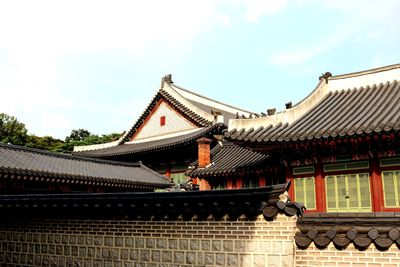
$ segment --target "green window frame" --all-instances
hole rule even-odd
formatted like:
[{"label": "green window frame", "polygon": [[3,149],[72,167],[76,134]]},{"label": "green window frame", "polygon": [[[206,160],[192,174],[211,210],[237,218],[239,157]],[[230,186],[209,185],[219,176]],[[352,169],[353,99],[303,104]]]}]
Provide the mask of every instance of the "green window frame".
[{"label": "green window frame", "polygon": [[302,178],[294,178],[294,187],[295,201],[303,203],[308,210],[315,210],[316,208],[316,204],[315,183],[315,178],[313,177],[306,177]]},{"label": "green window frame", "polygon": [[372,210],[371,202],[371,197],[369,177],[369,173],[357,173],[353,174],[327,175],[325,178],[327,211],[330,212],[367,212]]},{"label": "green window frame", "polygon": [[400,170],[394,170],[392,171],[383,171],[382,174],[382,180],[384,196],[384,203],[385,207],[389,207],[396,208],[400,207]]},{"label": "green window frame", "polygon": [[243,188],[254,188],[259,187],[259,180],[260,179],[256,178],[245,177],[243,180]]},{"label": "green window frame", "polygon": [[175,184],[182,184],[188,181],[188,179],[185,174],[185,172],[174,172],[176,173],[172,173],[171,172],[170,177]]},{"label": "green window frame", "polygon": [[217,180],[219,181],[214,181],[212,184],[212,189],[215,190],[221,190],[226,189],[227,185],[226,186],[226,181],[224,180]]}]

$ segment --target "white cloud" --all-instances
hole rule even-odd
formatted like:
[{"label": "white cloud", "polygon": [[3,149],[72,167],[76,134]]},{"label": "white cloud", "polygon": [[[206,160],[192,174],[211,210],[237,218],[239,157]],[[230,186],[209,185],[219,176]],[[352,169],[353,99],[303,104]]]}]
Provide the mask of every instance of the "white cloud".
[{"label": "white cloud", "polygon": [[243,0],[243,4],[246,10],[245,15],[248,21],[252,22],[256,22],[260,19],[259,18],[265,15],[269,15],[277,13],[283,10],[287,5],[287,0]]},{"label": "white cloud", "polygon": [[269,58],[269,63],[277,65],[293,65],[305,63],[320,55],[328,52],[340,45],[344,43],[351,38],[356,38],[361,34],[370,39],[376,39],[382,36],[389,36],[397,33],[400,22],[400,16],[398,16],[398,10],[400,10],[400,1],[395,0],[379,1],[368,1],[368,5],[364,0],[355,0],[351,1],[343,0],[334,0],[336,1],[324,0],[320,1],[316,0],[297,0],[297,4],[302,7],[307,4],[320,2],[327,8],[327,12],[334,10],[339,10],[343,12],[347,12],[351,14],[351,19],[343,22],[334,29],[330,29],[330,33],[329,37],[325,39],[321,37],[318,42],[312,42],[310,46],[297,47],[286,51],[280,51],[276,53]]}]

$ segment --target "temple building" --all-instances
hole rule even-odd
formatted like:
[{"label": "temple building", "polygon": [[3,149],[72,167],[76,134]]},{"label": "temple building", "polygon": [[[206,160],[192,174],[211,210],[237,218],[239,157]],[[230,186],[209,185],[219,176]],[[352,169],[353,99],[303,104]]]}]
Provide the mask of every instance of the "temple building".
[{"label": "temple building", "polygon": [[215,146],[222,137],[222,130],[226,129],[229,119],[241,116],[249,117],[252,113],[200,95],[176,85],[172,82],[171,75],[167,75],[162,79],[160,88],[136,122],[131,126],[119,140],[111,143],[96,145],[74,147],[74,154],[88,157],[127,162],[134,162],[141,161],[150,168],[169,177],[176,183],[183,183],[188,180],[185,175],[188,165],[197,159],[197,139],[205,137],[211,140],[211,147]]},{"label": "temple building", "polygon": [[304,99],[295,105],[288,103],[285,110],[278,112],[274,109],[270,110],[269,115],[263,117],[250,119],[232,119],[224,136],[227,141],[267,155],[270,160],[267,165],[277,168],[276,178],[266,175],[265,179],[291,180],[293,185],[290,194],[295,201],[304,203],[309,212],[345,212],[400,211],[400,87],[400,64],[385,67],[343,75],[333,76],[329,73],[322,75],[316,88]]}]

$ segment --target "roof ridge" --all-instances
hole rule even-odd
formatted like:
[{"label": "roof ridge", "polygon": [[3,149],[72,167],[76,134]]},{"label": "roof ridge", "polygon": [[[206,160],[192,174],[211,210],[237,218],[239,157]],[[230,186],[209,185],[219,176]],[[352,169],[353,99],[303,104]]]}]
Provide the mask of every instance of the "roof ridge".
[{"label": "roof ridge", "polygon": [[40,154],[51,157],[62,158],[72,160],[77,160],[81,161],[92,162],[102,164],[109,164],[119,166],[135,167],[139,167],[144,166],[141,162],[134,162],[132,163],[115,161],[93,158],[70,154],[61,153],[48,151],[35,148],[28,147],[17,145],[0,143],[0,148],[3,148],[18,151],[22,151]]},{"label": "roof ridge", "polygon": [[346,78],[361,76],[367,74],[377,73],[379,72],[388,71],[394,69],[400,68],[400,63],[396,64],[394,64],[376,68],[369,69],[361,71],[353,72],[344,74],[336,75],[330,77],[329,80],[341,79]]},{"label": "roof ridge", "polygon": [[[257,114],[254,112],[250,111],[240,108],[227,104],[222,102],[205,96],[192,91],[177,85],[173,83],[171,87],[175,87],[178,89],[182,90],[186,92],[202,98],[209,100],[222,105],[235,109],[248,113],[250,113]],[[188,99],[187,98],[183,96],[180,93],[180,95],[186,99]],[[192,100],[190,101],[194,101],[196,102],[198,101]],[[179,94],[178,91],[177,93]]]}]

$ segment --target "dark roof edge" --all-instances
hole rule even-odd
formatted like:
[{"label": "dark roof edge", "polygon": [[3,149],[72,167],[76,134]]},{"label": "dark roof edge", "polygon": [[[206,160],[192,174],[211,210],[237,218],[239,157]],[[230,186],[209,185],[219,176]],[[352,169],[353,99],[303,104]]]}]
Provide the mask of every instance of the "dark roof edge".
[{"label": "dark roof edge", "polygon": [[356,212],[354,213],[321,213],[307,214],[303,217],[297,220],[297,227],[299,230],[295,236],[296,245],[301,249],[307,249],[313,242],[318,249],[324,249],[332,242],[337,249],[345,249],[351,243],[359,250],[366,250],[370,245],[374,244],[377,249],[381,251],[387,250],[394,244],[400,245],[400,213],[394,212]]},{"label": "dark roof edge", "polygon": [[[245,110],[241,108],[238,108],[234,106],[221,102],[217,100],[213,99],[210,98],[194,92],[190,90],[183,88],[173,83],[172,87],[177,87],[179,89],[197,96],[214,102],[219,104],[224,105],[228,107],[242,111],[248,113],[257,114],[257,113]],[[179,94],[178,91],[177,93]],[[193,99],[192,101],[194,101]]]},{"label": "dark roof edge", "polygon": [[17,195],[0,195],[0,210],[2,215],[0,219],[17,218],[24,220],[32,218],[97,218],[134,218],[138,220],[148,220],[152,218],[156,220],[177,220],[181,215],[183,220],[191,220],[197,215],[197,220],[206,220],[211,214],[216,221],[222,219],[226,214],[232,219],[245,215],[248,219],[253,220],[262,214],[266,220],[274,220],[279,212],[289,216],[302,216],[304,208],[301,204],[290,201],[286,192],[288,184],[279,184],[270,186],[257,188],[221,190],[162,192],[91,193],[41,194]]},{"label": "dark roof edge", "polygon": [[12,145],[8,144],[0,143],[0,147],[3,147],[12,150],[23,151],[35,153],[40,154],[51,157],[62,158],[72,160],[76,160],[96,163],[103,164],[120,166],[133,167],[140,167],[144,166],[140,161],[131,163],[100,159],[76,155],[77,154],[68,154],[46,151],[47,150],[42,150],[35,148],[26,147],[17,145]]},{"label": "dark roof edge", "polygon": [[[161,146],[157,146],[135,151],[124,152],[110,153],[102,155],[90,154],[89,153],[85,154],[88,157],[97,157],[101,158],[115,156],[125,155],[138,153],[146,153],[155,150],[163,151],[164,150],[181,145],[181,144],[189,141],[194,140],[207,134],[214,130],[215,128],[222,127],[227,128],[227,126],[223,123],[218,123],[202,128],[199,129],[199,133],[198,134],[188,138],[173,143],[167,144]],[[135,145],[133,144],[123,144],[126,145]],[[83,153],[89,151],[82,151],[82,152]],[[189,135],[193,133],[190,133],[186,135]],[[77,153],[82,153],[78,152],[74,152]]]}]

